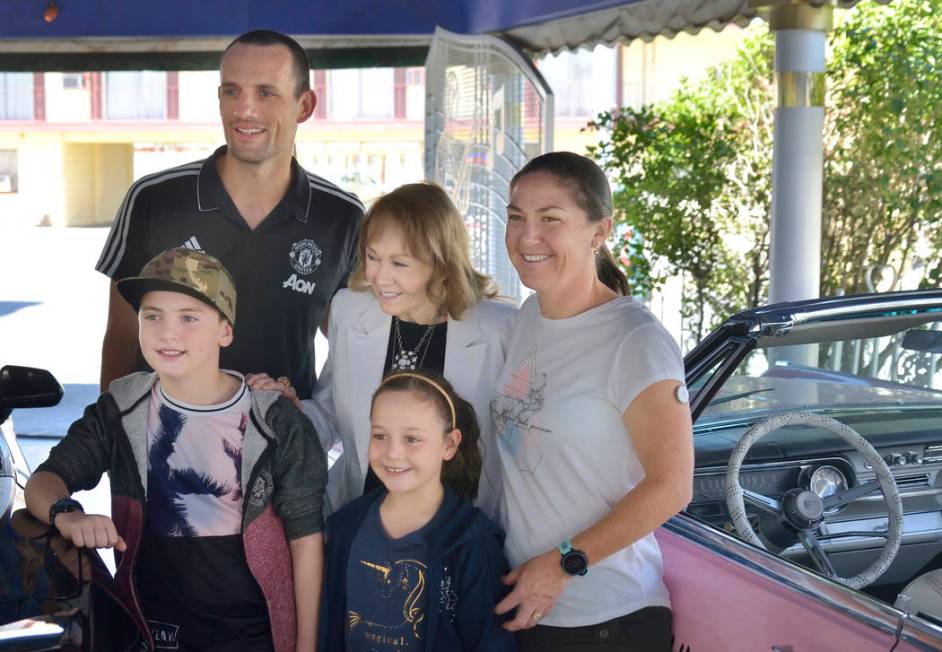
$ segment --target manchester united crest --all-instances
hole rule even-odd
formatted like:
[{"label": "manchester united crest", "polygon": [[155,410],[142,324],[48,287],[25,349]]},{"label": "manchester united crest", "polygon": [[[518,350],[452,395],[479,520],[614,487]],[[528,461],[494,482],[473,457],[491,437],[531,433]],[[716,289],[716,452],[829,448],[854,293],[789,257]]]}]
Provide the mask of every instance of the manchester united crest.
[{"label": "manchester united crest", "polygon": [[303,275],[311,274],[319,268],[322,258],[322,251],[314,241],[309,239],[304,239],[293,244],[289,256],[290,263],[296,272]]}]

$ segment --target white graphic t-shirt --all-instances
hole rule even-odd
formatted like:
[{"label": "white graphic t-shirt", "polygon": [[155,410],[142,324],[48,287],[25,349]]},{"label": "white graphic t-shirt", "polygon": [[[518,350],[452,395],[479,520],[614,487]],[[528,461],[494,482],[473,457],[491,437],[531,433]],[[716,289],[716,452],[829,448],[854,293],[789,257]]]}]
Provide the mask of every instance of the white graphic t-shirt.
[{"label": "white graphic t-shirt", "polygon": [[252,404],[251,393],[240,374],[227,372],[241,380],[240,387],[229,400],[217,405],[191,405],[174,399],[156,382],[150,398],[147,426],[147,476],[144,530],[135,569],[136,585],[142,607],[158,649],[199,650],[224,649],[228,652],[257,652],[273,649],[266,601],[248,566],[242,539],[242,452]]},{"label": "white graphic t-shirt", "polygon": [[165,394],[159,382],[154,385],[148,416],[148,520],[153,531],[160,536],[195,537],[234,535],[241,534],[242,508],[241,467],[243,440],[249,416],[251,397],[244,382],[231,399],[220,405],[194,406],[176,400]]},{"label": "white graphic t-shirt", "polygon": [[[503,486],[500,520],[506,534],[506,552],[512,567],[553,549],[603,518],[645,475],[623,421],[624,412],[639,393],[652,384],[669,378],[684,383],[683,361],[677,344],[649,311],[631,298],[618,298],[574,317],[552,321],[541,316],[536,295],[524,302],[515,324],[505,364],[491,408],[498,436]],[[598,563],[591,563],[588,575],[571,579],[558,603],[540,624],[569,627],[597,624],[649,606],[669,606],[669,597],[662,580],[662,561],[653,533]]]}]

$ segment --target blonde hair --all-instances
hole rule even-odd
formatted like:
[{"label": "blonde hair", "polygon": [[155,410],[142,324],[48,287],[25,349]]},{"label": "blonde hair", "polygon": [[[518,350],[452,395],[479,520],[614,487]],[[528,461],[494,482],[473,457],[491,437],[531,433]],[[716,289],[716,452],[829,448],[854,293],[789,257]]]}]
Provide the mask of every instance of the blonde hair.
[{"label": "blonde hair", "polygon": [[471,264],[469,237],[462,216],[443,189],[434,183],[421,182],[404,185],[378,198],[369,209],[360,227],[357,249],[357,262],[348,282],[349,288],[359,291],[366,291],[370,287],[365,275],[366,250],[369,242],[379,236],[383,227],[390,222],[394,223],[402,230],[405,244],[410,254],[432,266],[433,270],[427,292],[433,303],[444,308],[452,319],[460,319],[466,310],[484,299],[496,296],[498,291],[491,279],[475,270]]}]

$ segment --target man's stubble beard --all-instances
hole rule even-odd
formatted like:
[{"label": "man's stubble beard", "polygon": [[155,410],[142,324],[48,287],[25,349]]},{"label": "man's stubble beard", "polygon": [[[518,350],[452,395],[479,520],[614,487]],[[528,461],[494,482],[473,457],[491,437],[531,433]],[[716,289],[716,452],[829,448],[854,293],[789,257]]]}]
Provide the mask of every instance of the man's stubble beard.
[{"label": "man's stubble beard", "polygon": [[227,152],[232,158],[241,163],[249,165],[260,165],[275,157],[271,152],[263,153],[252,156],[248,156],[240,152],[238,148],[228,145]]}]

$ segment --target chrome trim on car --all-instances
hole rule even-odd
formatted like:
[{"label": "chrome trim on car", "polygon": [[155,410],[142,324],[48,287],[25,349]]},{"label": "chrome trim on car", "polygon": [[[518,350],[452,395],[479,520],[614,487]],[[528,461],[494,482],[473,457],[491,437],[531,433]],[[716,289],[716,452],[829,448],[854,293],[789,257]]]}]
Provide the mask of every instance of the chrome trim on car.
[{"label": "chrome trim on car", "polygon": [[[890,404],[881,404],[841,406],[801,406],[802,411],[832,416],[840,421],[840,415],[852,416],[854,414],[864,412],[868,414],[874,414],[888,412],[906,412],[929,411],[937,412],[942,405],[942,400],[936,403],[924,403],[905,405],[896,403]],[[777,407],[758,410],[753,410],[740,416],[730,417],[730,413],[722,413],[715,416],[711,415],[702,419],[694,425],[694,437],[719,431],[740,429],[750,426],[765,417],[791,409],[797,409],[793,407]]]},{"label": "chrome trim on car", "polygon": [[[779,468],[783,469],[799,467],[812,467],[821,464],[850,463],[846,459],[839,456],[827,456],[829,457],[812,458],[782,461],[755,463],[748,463],[743,465],[743,471],[759,471]],[[712,465],[714,466],[696,468],[695,473],[697,476],[704,475],[725,475],[727,471],[726,465]]]},{"label": "chrome trim on car", "polygon": [[[837,538],[825,539],[823,535],[819,537],[820,544],[824,550],[830,554],[838,554],[869,549],[878,551],[885,544],[886,536],[855,535],[844,538]],[[942,534],[942,529],[934,529],[930,530],[921,530],[902,534],[901,547],[916,544],[937,542]],[[795,561],[807,558],[807,552],[801,544],[795,544],[780,553],[780,557]],[[885,517],[881,523],[886,524]]]},{"label": "chrome trim on car", "polygon": [[930,652],[937,652],[940,648],[940,639],[942,639],[942,628],[919,617],[908,614],[903,614],[901,620],[902,628],[898,639],[902,642]]},{"label": "chrome trim on car", "polygon": [[[895,637],[902,612],[869,596],[822,577],[768,552],[751,546],[734,537],[716,530],[683,514],[674,517],[661,527],[736,564],[752,571],[820,603],[866,625]],[[937,650],[942,643],[942,630],[938,630],[935,639],[935,647],[926,647],[927,650]],[[917,641],[913,644],[925,645],[924,641]]]},{"label": "chrome trim on car", "polygon": [[[942,493],[942,488],[922,488],[918,489],[906,488],[900,488],[900,496],[907,498],[913,498],[937,495]],[[883,499],[880,494],[875,494],[877,495],[866,496],[856,499],[865,502],[873,502],[882,501]]]},{"label": "chrome trim on car", "polygon": [[[845,458],[838,456],[827,456],[829,457],[812,458],[770,462],[744,464],[742,468],[743,473],[771,470],[778,470],[797,469],[803,472],[820,465],[835,465],[846,464],[850,466],[850,462]],[[712,476],[725,476],[727,472],[727,465],[715,465],[704,467],[695,468],[695,477]]]},{"label": "chrome trim on car", "polygon": [[809,321],[851,316],[863,312],[912,310],[914,314],[934,312],[942,307],[942,295],[937,292],[927,293],[936,299],[937,303],[933,305],[926,305],[926,293],[921,293],[916,297],[889,297],[885,295],[866,295],[870,300],[849,303],[845,305],[824,306],[808,310],[798,310],[793,313],[793,325],[803,324]]},{"label": "chrome trim on car", "polygon": [[776,304],[739,313],[735,318],[753,318],[767,324],[789,322],[794,325],[816,319],[823,319],[850,316],[865,312],[895,310],[914,310],[925,312],[942,309],[942,290],[917,290],[912,291],[828,297],[801,301]]},{"label": "chrome trim on car", "polygon": [[785,335],[794,327],[818,320],[823,321],[846,318],[883,311],[909,311],[913,314],[939,312],[942,320],[942,290],[917,290],[905,292],[830,297],[794,302],[787,302],[751,309],[732,316],[685,356],[685,363],[689,372],[687,382],[692,385],[705,370],[701,366],[693,363],[700,360],[717,346],[717,339],[722,340],[724,335],[747,333],[753,338]]}]

